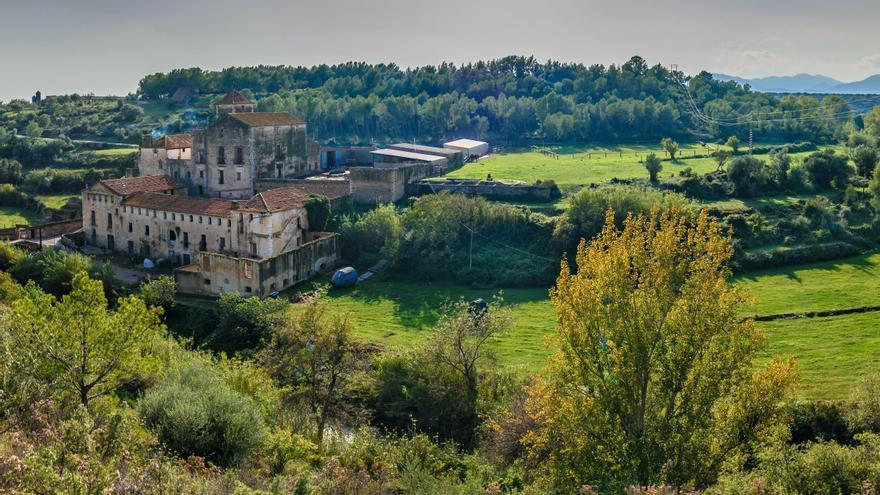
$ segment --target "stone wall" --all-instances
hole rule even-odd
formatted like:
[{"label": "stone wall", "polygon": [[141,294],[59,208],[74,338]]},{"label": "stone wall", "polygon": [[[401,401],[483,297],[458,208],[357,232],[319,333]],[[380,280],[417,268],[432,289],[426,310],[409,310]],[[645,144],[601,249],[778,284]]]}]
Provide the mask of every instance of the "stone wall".
[{"label": "stone wall", "polygon": [[353,167],[349,169],[352,186],[352,194],[354,202],[361,204],[375,204],[395,202],[403,198],[407,192],[407,185],[438,173],[435,167],[430,164],[420,163],[409,163],[392,166],[372,167]]},{"label": "stone wall", "polygon": [[195,263],[176,269],[174,273],[180,291],[184,293],[217,296],[224,292],[238,292],[244,295],[268,296],[273,292],[282,290],[309,279],[318,274],[333,269],[340,258],[340,245],[338,233],[310,233],[308,241],[299,248],[269,259],[238,258],[222,254],[206,252],[200,253]]},{"label": "stone wall", "polygon": [[539,184],[507,183],[496,181],[489,181],[474,179],[447,179],[442,181],[436,180],[423,180],[410,185],[409,192],[414,195],[432,194],[442,191],[448,191],[473,196],[481,196],[496,199],[512,199],[542,201],[548,201],[552,199],[553,193],[553,187]]}]

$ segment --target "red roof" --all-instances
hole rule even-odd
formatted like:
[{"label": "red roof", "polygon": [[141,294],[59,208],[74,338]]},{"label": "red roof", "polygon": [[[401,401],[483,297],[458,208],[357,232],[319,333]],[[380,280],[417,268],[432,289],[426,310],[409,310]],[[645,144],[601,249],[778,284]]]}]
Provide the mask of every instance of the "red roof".
[{"label": "red roof", "polygon": [[192,141],[193,143],[192,135],[188,134],[177,134],[173,135],[167,135],[160,138],[154,142],[154,148],[163,148],[167,150],[192,148]]},{"label": "red roof", "polygon": [[244,211],[267,212],[269,213],[305,207],[304,202],[312,195],[295,187],[286,187],[284,188],[272,189],[257,194],[248,200],[237,202],[237,209]]},{"label": "red roof", "polygon": [[172,190],[184,189],[186,186],[179,181],[169,176],[163,175],[151,176],[125,177],[117,179],[106,179],[99,182],[102,185],[117,194],[124,196],[144,192],[153,192],[157,193]]},{"label": "red roof", "polygon": [[136,194],[124,200],[122,204],[128,206],[164,211],[220,217],[228,217],[234,206],[234,202],[229,200],[191,196],[173,195],[148,192]]},{"label": "red roof", "polygon": [[228,93],[225,96],[218,104],[221,105],[248,104],[252,104],[254,103],[237,91],[233,90]]},{"label": "red roof", "polygon": [[265,127],[291,125],[299,125],[304,124],[300,119],[286,112],[248,112],[246,113],[230,113],[229,117],[237,120],[250,127]]}]

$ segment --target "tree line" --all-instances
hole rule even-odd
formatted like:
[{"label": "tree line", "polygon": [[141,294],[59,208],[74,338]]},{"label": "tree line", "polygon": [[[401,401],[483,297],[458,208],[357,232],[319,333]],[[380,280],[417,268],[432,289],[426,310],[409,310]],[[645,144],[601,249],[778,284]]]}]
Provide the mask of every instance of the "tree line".
[{"label": "tree line", "polygon": [[[693,111],[691,100],[713,121],[741,121],[744,115],[773,115],[752,127],[759,139],[830,141],[850,119],[848,103],[833,95],[820,100],[804,96],[779,97],[754,92],[733,82],[718,82],[705,72],[689,78],[684,88],[685,74],[658,65],[650,66],[638,55],[621,65],[587,65],[552,61],[542,63],[531,57],[514,56],[462,65],[444,64],[403,69],[394,64],[351,63],[308,67],[273,66],[235,67],[212,72],[193,67],[148,75],[139,82],[139,94],[147,99],[168,97],[183,86],[204,94],[220,94],[236,88],[260,96],[259,109],[270,111],[287,110],[305,119],[318,139],[357,142],[392,139],[414,139],[434,141],[464,134],[516,143],[538,139],[565,142],[654,140],[667,136],[694,139],[717,139],[730,133],[730,128],[708,122]],[[735,129],[746,139],[748,125]]]}]

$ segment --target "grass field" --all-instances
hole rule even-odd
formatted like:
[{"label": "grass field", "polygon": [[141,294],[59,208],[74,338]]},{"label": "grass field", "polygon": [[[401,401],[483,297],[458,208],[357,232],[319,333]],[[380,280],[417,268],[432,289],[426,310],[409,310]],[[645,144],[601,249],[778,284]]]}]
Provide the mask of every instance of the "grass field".
[{"label": "grass field", "polygon": [[770,342],[766,355],[795,355],[802,371],[801,386],[798,394],[801,398],[829,400],[845,399],[860,376],[877,371],[880,366],[880,313],[872,312],[823,318],[783,320],[759,323],[759,327]]},{"label": "grass field", "polygon": [[[663,157],[663,152],[656,146],[632,146],[606,148],[553,147],[556,156],[533,151],[513,152],[490,156],[482,160],[470,163],[448,174],[449,177],[468,178],[484,178],[490,173],[494,179],[518,180],[530,183],[539,180],[552,179],[564,189],[607,181],[611,179],[645,178],[648,174],[641,162],[649,152]],[[661,176],[677,175],[682,170],[690,168],[696,173],[701,174],[713,171],[718,167],[712,158],[689,158],[692,154],[703,155],[707,152],[697,145],[683,145],[680,159],[675,162],[664,161]],[[791,154],[794,159],[802,158],[810,153]],[[755,155],[763,159],[767,155]]]},{"label": "grass field", "polygon": [[43,202],[46,206],[53,209],[57,209],[63,207],[71,197],[79,197],[79,194],[53,194],[51,195],[37,195],[36,198]]},{"label": "grass field", "polygon": [[752,294],[757,300],[752,312],[759,314],[774,314],[843,308],[871,305],[880,305],[880,254],[867,255],[827,262],[753,272],[736,278],[737,283]]},{"label": "grass field", "polygon": [[[757,323],[770,340],[767,355],[790,354],[797,357],[803,371],[801,397],[811,399],[837,399],[845,397],[858,376],[880,365],[880,312],[825,318],[808,318]],[[422,341],[438,318],[443,302],[459,298],[490,298],[496,291],[471,289],[449,284],[397,279],[387,275],[381,275],[353,289],[332,291],[329,296],[335,309],[350,313],[357,324],[359,335],[367,341],[393,348],[409,347]],[[880,253],[836,261],[751,273],[737,278],[736,282],[758,299],[750,313],[768,314],[849,307],[880,303]],[[494,343],[501,364],[537,372],[545,363],[550,351],[547,347],[547,336],[555,331],[555,315],[546,290],[538,288],[504,290],[504,301],[510,306],[514,320],[513,329]]]},{"label": "grass field", "polygon": [[92,153],[96,155],[110,156],[127,155],[137,153],[138,149],[136,148],[110,148],[93,151]]},{"label": "grass field", "polygon": [[34,211],[25,208],[2,206],[4,207],[0,207],[0,228],[12,227],[18,224],[40,223],[43,219]]}]

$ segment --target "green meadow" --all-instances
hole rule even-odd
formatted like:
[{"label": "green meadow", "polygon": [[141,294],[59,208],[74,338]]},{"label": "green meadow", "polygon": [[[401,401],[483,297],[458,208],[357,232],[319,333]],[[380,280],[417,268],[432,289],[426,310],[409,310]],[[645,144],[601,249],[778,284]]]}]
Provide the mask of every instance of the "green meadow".
[{"label": "green meadow", "polygon": [[[803,372],[801,397],[811,399],[844,399],[857,377],[876,367],[880,359],[880,312],[823,318],[800,318],[757,323],[769,340],[767,355],[789,354],[797,357]],[[350,314],[357,325],[358,334],[368,342],[379,344],[389,349],[405,349],[422,342],[438,319],[444,303],[456,299],[492,298],[499,290],[479,290],[451,284],[404,279],[386,274],[377,276],[351,289],[332,290],[328,296],[333,308]],[[747,309],[747,314],[773,314],[880,304],[880,253],[848,259],[745,274],[736,278],[734,282],[750,293],[756,302]],[[554,333],[555,313],[545,288],[511,288],[500,291],[514,318],[512,329],[493,343],[501,364],[531,371],[540,370],[550,353],[548,337]]]}]

